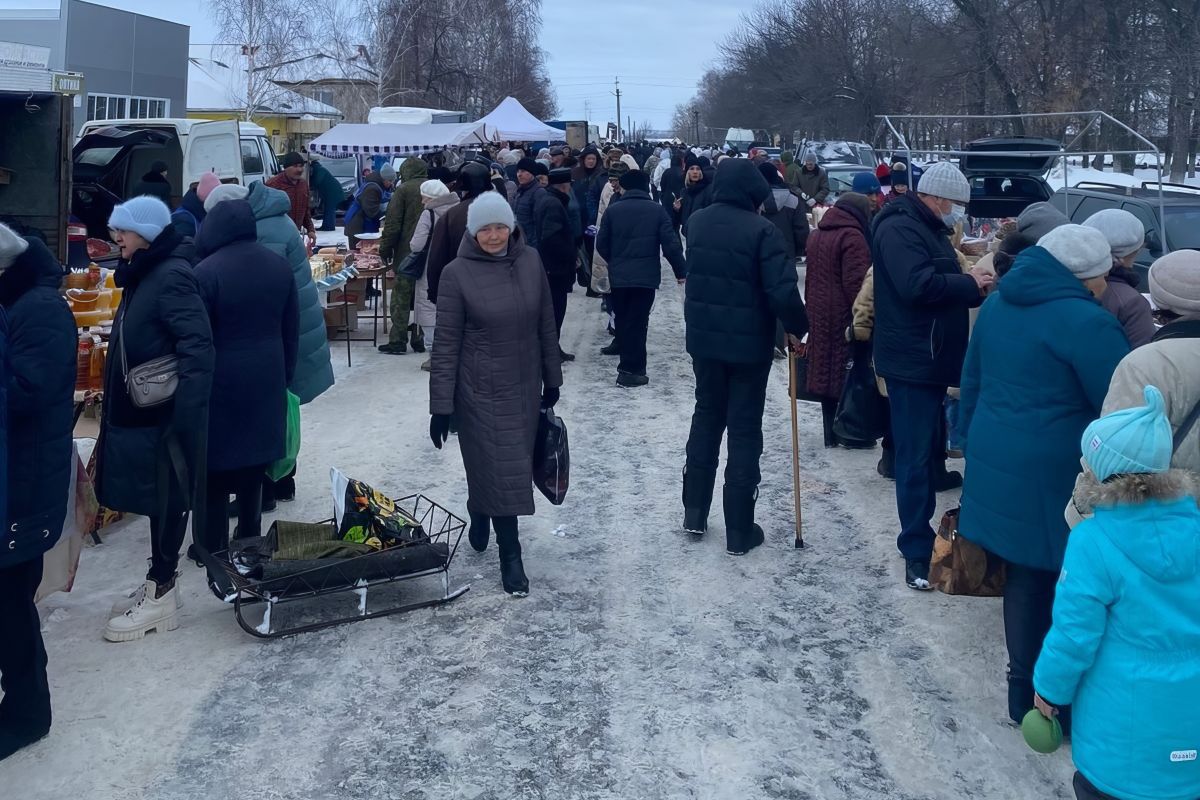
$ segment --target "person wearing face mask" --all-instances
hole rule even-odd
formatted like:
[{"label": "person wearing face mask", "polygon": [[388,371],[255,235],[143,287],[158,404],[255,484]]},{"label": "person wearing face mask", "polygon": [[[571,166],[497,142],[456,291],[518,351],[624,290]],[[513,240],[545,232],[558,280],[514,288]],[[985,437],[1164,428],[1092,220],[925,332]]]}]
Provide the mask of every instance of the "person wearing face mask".
[{"label": "person wearing face mask", "polygon": [[1079,442],[1087,425],[1099,416],[1115,370],[1130,348],[1118,320],[1099,304],[1112,263],[1109,241],[1094,228],[1069,224],[1052,229],[1033,246],[1022,251],[979,313],[963,369],[960,414],[967,466],[959,524],[959,533],[1005,561],[1007,568],[1003,610],[1008,659],[1008,714],[1017,723],[1033,705],[1033,670],[1051,621],[1051,611],[1069,530],[1063,512],[1079,469]]},{"label": "person wearing face mask", "polygon": [[906,561],[906,584],[912,589],[929,590],[928,568],[935,536],[931,523],[935,508],[938,465],[942,465],[946,449],[943,431],[943,403],[948,387],[958,386],[968,339],[968,309],[981,303],[994,278],[977,269],[962,273],[949,236],[970,197],[970,186],[958,167],[941,161],[925,171],[918,189],[887,204],[874,220],[872,242],[876,318],[874,352],[877,375],[884,378],[890,400],[897,502],[901,530],[897,544]]},{"label": "person wearing face mask", "polygon": [[534,514],[532,464],[540,410],[554,407],[563,381],[554,308],[547,275],[536,250],[526,245],[509,204],[496,192],[485,192],[467,207],[466,229],[455,258],[444,268],[438,293],[436,331],[431,361],[430,398],[430,438],[439,450],[449,437],[451,414],[455,415],[468,487],[469,543],[478,552],[486,550],[492,529],[496,534],[503,589],[512,596],[527,596],[530,587],[523,568],[517,518]]}]

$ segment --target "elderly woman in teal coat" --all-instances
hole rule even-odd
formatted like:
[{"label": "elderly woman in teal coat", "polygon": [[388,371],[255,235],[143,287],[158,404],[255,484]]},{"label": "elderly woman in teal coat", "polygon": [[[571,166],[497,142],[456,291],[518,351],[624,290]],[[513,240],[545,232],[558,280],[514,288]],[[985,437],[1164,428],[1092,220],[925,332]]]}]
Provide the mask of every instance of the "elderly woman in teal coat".
[{"label": "elderly woman in teal coat", "polygon": [[1108,242],[1098,231],[1078,225],[1064,225],[1043,236],[1038,245],[1023,251],[982,308],[972,336],[962,377],[961,418],[966,435],[966,468],[959,533],[1003,559],[1008,564],[1003,613],[1009,661],[1008,692],[1010,717],[1018,723],[1033,704],[1033,669],[1050,624],[1054,590],[1069,531],[1063,512],[1079,470],[1078,440],[1088,424],[1099,416],[1114,369],[1130,349],[1118,320],[1098,303],[1112,262]]}]

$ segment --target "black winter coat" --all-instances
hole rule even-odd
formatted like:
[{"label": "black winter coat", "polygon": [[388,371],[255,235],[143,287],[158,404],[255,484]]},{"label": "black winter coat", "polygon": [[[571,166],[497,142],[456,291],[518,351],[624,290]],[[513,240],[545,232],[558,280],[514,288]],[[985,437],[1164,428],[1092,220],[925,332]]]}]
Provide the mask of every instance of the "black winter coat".
[{"label": "black winter coat", "polygon": [[661,281],[661,255],[665,255],[677,279],[684,279],[686,272],[686,266],[679,238],[665,209],[651,198],[647,192],[639,190],[625,190],[619,203],[610,204],[603,219],[596,241],[596,249],[608,264],[610,285],[614,288],[659,288]]},{"label": "black winter coat", "polygon": [[539,216],[536,222],[537,234],[539,242],[537,249],[551,286],[562,291],[570,291],[575,281],[575,267],[578,251],[570,213],[571,196],[550,188],[538,209]]},{"label": "black winter coat", "polygon": [[[607,178],[607,173],[602,164],[603,159],[595,148],[589,147],[580,152],[579,165],[572,170],[572,188],[580,209],[583,230],[597,223],[599,195]],[[597,156],[597,166],[589,172],[582,164],[588,154]]]},{"label": "black winter coat", "polygon": [[54,546],[60,537],[67,514],[68,493],[75,456],[73,441],[73,395],[75,383],[77,338],[74,319],[59,291],[64,275],[63,269],[41,241],[30,237],[28,249],[0,277],[0,300],[8,319],[7,435],[8,439],[7,488],[8,516],[0,538],[0,568],[34,559]]},{"label": "black winter coat", "polygon": [[873,223],[872,242],[875,308],[874,353],[876,371],[880,377],[922,384],[958,387],[968,342],[968,308],[980,305],[982,298],[974,278],[962,272],[950,239],[950,229],[911,192],[885,205]]},{"label": "black winter coat", "polygon": [[205,218],[206,214],[202,201],[200,201],[195,188],[191,188],[183,197],[179,206],[172,214],[171,218],[173,226],[180,236],[192,238],[194,240],[198,233],[198,229]]},{"label": "black winter coat", "polygon": [[297,290],[288,261],[257,243],[255,214],[246,200],[219,203],[211,213],[196,244],[201,260],[194,271],[210,321],[215,357],[209,411],[207,465],[210,471],[238,469],[271,463],[284,455],[286,434],[287,390],[293,379],[297,360],[299,320]]},{"label": "black winter coat", "polygon": [[692,214],[710,205],[713,201],[713,181],[706,173],[699,183],[687,185],[683,188],[681,198],[680,220],[684,237],[688,236],[688,222]]},{"label": "black winter coat", "polygon": [[522,232],[524,240],[527,246],[537,249],[538,245],[538,225],[539,217],[545,212],[546,200],[546,191],[535,178],[528,183],[518,187],[516,198],[512,205],[516,222]]},{"label": "black winter coat", "polygon": [[801,208],[800,200],[796,195],[783,187],[773,188],[764,203],[762,213],[768,219],[779,229],[786,243],[789,256],[794,259],[805,254],[805,247],[810,231],[806,210]]},{"label": "black winter coat", "polygon": [[[110,509],[150,516],[162,513],[165,505],[173,511],[188,510],[196,498],[197,478],[204,465],[206,427],[214,361],[211,329],[192,266],[186,256],[194,249],[169,227],[148,247],[117,266],[115,281],[124,290],[111,337],[105,375],[105,412],[102,419],[97,470],[98,501]],[[136,408],[127,394],[119,353],[124,341],[129,368],[172,354],[178,356],[179,385],[171,401],[151,409]],[[176,449],[183,457],[188,479],[186,485],[172,468],[171,449]]]},{"label": "black winter coat", "polygon": [[469,197],[452,207],[436,221],[426,248],[428,254],[426,258],[427,296],[430,302],[437,303],[441,275],[445,267],[457,257],[459,248],[466,232],[466,223],[469,207],[475,198]]},{"label": "black winter coat", "polygon": [[146,195],[158,197],[171,209],[171,187],[169,181],[159,173],[149,172],[144,175],[133,187],[130,197]]},{"label": "black winter coat", "polygon": [[687,350],[694,357],[734,363],[759,363],[772,360],[777,318],[788,333],[803,337],[808,326],[804,304],[799,293],[796,267],[777,228],[758,212],[770,189],[755,165],[746,159],[725,159],[717,170],[712,205],[696,213],[688,242],[685,314]]},{"label": "black winter coat", "polygon": [[679,167],[673,166],[663,172],[660,181],[660,201],[667,208],[669,212],[673,212],[673,204],[675,199],[681,197],[684,185],[684,173]]}]

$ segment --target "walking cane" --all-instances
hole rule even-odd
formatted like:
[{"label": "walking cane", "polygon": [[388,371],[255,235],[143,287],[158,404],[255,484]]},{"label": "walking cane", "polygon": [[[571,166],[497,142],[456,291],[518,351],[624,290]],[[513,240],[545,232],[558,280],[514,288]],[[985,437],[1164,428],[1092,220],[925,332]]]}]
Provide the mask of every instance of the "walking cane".
[{"label": "walking cane", "polygon": [[797,382],[796,353],[794,348],[789,345],[788,350],[789,374],[789,394],[791,409],[793,481],[795,513],[795,540],[794,547],[800,549],[804,547],[802,531],[802,513],[800,495],[797,395]]}]

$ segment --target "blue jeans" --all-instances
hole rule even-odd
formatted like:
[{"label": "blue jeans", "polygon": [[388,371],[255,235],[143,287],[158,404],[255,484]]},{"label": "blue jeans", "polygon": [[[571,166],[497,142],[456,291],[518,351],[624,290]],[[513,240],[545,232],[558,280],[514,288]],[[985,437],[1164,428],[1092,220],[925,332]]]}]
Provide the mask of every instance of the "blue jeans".
[{"label": "blue jeans", "polygon": [[934,476],[936,466],[942,463],[944,448],[942,421],[946,386],[919,384],[887,378],[887,385],[890,403],[895,467],[897,507],[901,530],[896,544],[905,559],[930,561],[935,535],[931,522],[936,506]]},{"label": "blue jeans", "polygon": [[964,451],[965,443],[965,432],[961,428],[959,423],[960,413],[960,403],[959,399],[947,396],[944,403],[945,407],[945,417],[947,436],[946,450]]}]

